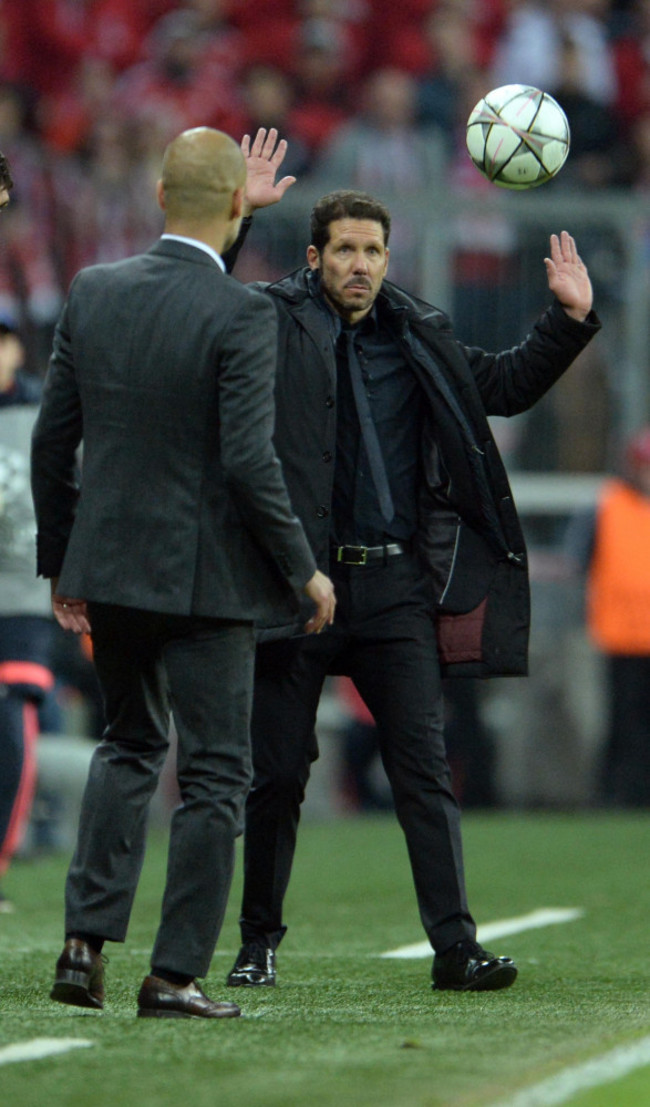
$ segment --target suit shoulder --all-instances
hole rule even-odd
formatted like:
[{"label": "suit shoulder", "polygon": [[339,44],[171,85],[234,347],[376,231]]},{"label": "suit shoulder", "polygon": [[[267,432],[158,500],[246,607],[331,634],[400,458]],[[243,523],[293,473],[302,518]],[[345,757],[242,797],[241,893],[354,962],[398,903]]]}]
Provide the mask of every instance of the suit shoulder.
[{"label": "suit shoulder", "polygon": [[80,269],[75,275],[71,283],[71,289],[90,284],[101,283],[136,271],[144,265],[149,255],[145,254],[139,254],[112,262],[97,263]]},{"label": "suit shoulder", "polygon": [[265,313],[275,313],[275,308],[273,302],[265,293],[263,288],[249,284],[245,285],[230,275],[226,275],[224,279],[227,284],[228,291],[237,305],[242,311],[247,309]]}]

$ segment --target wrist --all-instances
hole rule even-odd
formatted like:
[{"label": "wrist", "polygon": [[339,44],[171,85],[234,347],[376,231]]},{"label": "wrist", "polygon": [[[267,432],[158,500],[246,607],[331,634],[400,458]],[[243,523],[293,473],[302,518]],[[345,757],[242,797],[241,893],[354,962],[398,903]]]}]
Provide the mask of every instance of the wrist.
[{"label": "wrist", "polygon": [[589,310],[585,311],[583,309],[568,307],[562,304],[560,305],[566,314],[573,319],[581,323],[585,322],[589,314]]}]

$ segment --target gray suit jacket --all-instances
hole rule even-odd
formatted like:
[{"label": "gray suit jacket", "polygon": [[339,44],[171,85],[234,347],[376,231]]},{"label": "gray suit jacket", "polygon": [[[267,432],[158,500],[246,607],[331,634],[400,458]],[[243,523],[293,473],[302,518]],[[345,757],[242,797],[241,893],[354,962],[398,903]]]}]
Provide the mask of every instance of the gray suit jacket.
[{"label": "gray suit jacket", "polygon": [[[260,620],[297,606],[296,597],[317,568],[301,525],[292,510],[272,441],[274,422],[273,396],[277,325],[273,304],[225,274],[205,251],[182,242],[162,239],[144,255],[83,270],[75,277],[57,328],[40,411],[32,439],[32,487],[37,519],[37,570],[42,576],[60,576],[59,591],[73,597],[169,613]],[[82,478],[79,482],[75,457],[83,439]]]}]

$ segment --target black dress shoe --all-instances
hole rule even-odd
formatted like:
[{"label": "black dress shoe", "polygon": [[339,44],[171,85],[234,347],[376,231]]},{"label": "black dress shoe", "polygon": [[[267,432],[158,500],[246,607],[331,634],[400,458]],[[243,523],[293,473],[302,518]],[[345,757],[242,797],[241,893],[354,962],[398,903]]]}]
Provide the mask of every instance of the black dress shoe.
[{"label": "black dress shoe", "polygon": [[482,948],[478,943],[470,940],[464,940],[457,943],[442,954],[435,954],[432,971],[433,989],[441,990],[478,991],[497,990],[507,988],[513,983],[517,975],[517,968],[513,960],[507,957],[498,957]]},{"label": "black dress shoe", "polygon": [[138,996],[138,1017],[181,1018],[199,1017],[204,1018],[220,1018],[237,1017],[242,1013],[236,1004],[228,1002],[215,1002],[208,998],[197,983],[193,981],[184,986],[173,984],[156,976],[150,975],[145,978]]},{"label": "black dress shoe", "polygon": [[227,978],[227,986],[274,986],[276,981],[275,952],[262,941],[249,941],[242,946],[232,969]]},{"label": "black dress shoe", "polygon": [[102,1010],[104,1001],[103,969],[104,959],[102,954],[95,952],[84,940],[73,938],[66,941],[63,951],[56,964],[55,981],[50,994],[51,999],[66,1004]]}]

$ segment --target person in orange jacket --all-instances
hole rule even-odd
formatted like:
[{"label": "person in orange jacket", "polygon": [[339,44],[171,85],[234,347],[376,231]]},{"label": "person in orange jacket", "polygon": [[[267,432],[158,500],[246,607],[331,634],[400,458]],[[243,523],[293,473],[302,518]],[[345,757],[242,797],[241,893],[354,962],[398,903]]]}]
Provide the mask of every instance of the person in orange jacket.
[{"label": "person in orange jacket", "polygon": [[601,764],[600,798],[613,806],[650,807],[650,426],[644,426],[632,437],[625,448],[623,475],[605,482],[594,510],[572,520],[567,536],[567,551],[587,572],[586,615],[589,635],[606,661],[608,700],[608,727]]}]

